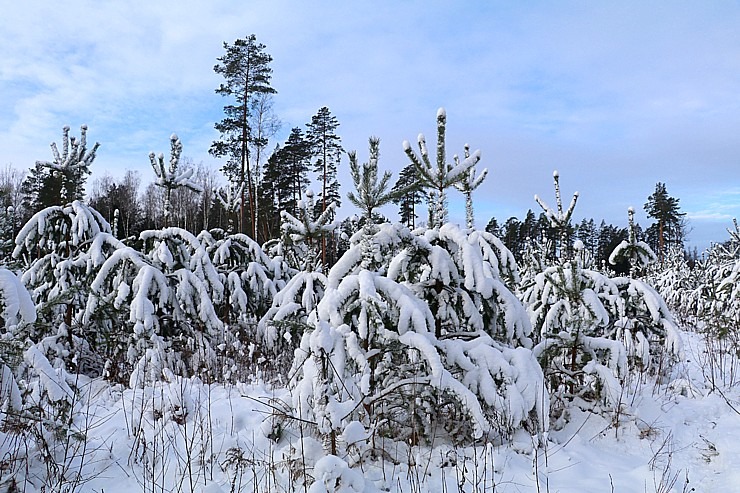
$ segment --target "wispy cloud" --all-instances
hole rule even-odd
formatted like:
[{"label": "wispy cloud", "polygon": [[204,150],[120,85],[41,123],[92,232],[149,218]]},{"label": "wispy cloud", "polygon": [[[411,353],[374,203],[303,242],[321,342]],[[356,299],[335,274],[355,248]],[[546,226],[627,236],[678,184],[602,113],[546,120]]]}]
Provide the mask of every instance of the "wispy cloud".
[{"label": "wispy cloud", "polygon": [[212,68],[226,43],[255,32],[274,59],[275,110],[285,123],[281,138],[293,126],[305,124],[320,106],[328,105],[339,118],[345,147],[363,152],[370,134],[382,138],[381,164],[396,171],[406,163],[399,143],[422,132],[433,136],[436,107],[447,107],[449,154],[461,152],[464,142],[481,149],[491,175],[479,192],[478,223],[535,207],[531,195],[550,191],[552,169],[561,170],[563,187],[583,193],[576,215],[624,222],[627,206],[641,207],[657,181],[665,181],[697,224],[740,214],[740,208],[728,196],[711,200],[708,195],[740,181],[740,102],[739,81],[740,7],[730,3],[479,2],[474,4],[430,1],[394,2],[291,2],[283,0],[184,2],[107,2],[80,0],[59,4],[30,0],[4,8],[0,29],[0,160],[24,167],[49,156],[48,143],[59,138],[62,125],[90,125],[89,138],[103,143],[96,166],[122,174],[125,168],[139,168],[148,177],[147,152],[166,148],[169,133],[178,132],[189,156],[211,162],[206,148],[216,136],[212,126],[226,101],[213,93],[220,81]]}]

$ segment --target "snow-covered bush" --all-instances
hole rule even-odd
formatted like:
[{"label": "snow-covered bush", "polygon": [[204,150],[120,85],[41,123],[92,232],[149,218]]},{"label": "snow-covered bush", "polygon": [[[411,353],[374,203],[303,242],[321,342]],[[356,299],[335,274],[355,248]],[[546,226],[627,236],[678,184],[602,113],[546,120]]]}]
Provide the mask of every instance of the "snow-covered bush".
[{"label": "snow-covered bush", "polygon": [[334,455],[327,455],[320,459],[314,467],[313,474],[315,481],[308,490],[308,493],[365,493],[371,491],[375,488],[368,484],[361,473],[350,468],[347,462]]},{"label": "snow-covered bush", "polygon": [[664,300],[657,291],[644,281],[627,277],[612,278],[613,283],[617,286],[622,303],[618,305],[619,311],[610,315],[616,330],[614,336],[617,341],[621,341],[625,346],[630,369],[644,370],[649,369],[657,370],[659,366],[667,366],[681,354],[682,344],[674,319]]},{"label": "snow-covered bush", "polygon": [[0,408],[6,413],[0,419],[0,424],[4,423],[8,412],[20,411],[22,404],[20,391],[14,373],[20,363],[20,353],[25,341],[18,337],[17,331],[19,326],[33,323],[36,319],[36,309],[28,291],[15,274],[7,269],[0,268],[0,321],[2,328],[0,335]]},{"label": "snow-covered bush", "polygon": [[113,362],[124,367],[113,372],[117,376],[125,375],[128,365],[134,365],[129,381],[132,386],[161,378],[164,368],[179,373],[188,371],[194,373],[204,372],[211,368],[214,355],[211,341],[218,342],[222,334],[223,325],[213,305],[222,299],[224,289],[218,274],[205,249],[195,236],[179,227],[142,232],[140,238],[144,246],[144,254],[130,247],[119,248],[108,257],[96,259],[101,263],[93,281],[85,313],[85,320],[91,320],[100,309],[111,309],[124,317],[131,339],[125,361]]},{"label": "snow-covered bush", "polygon": [[100,372],[100,362],[95,354],[87,349],[97,336],[95,329],[80,322],[87,299],[92,275],[92,258],[90,248],[100,237],[111,236],[110,226],[98,212],[77,200],[66,206],[54,206],[44,209],[33,216],[17,235],[13,256],[21,261],[24,271],[21,280],[31,291],[39,316],[35,324],[29,327],[25,335],[35,342],[51,335],[56,336],[65,349],[52,360],[73,365],[76,370],[95,374]]},{"label": "snow-covered bush", "polygon": [[309,191],[307,195],[307,201],[298,201],[299,218],[287,212],[282,212],[281,238],[265,246],[273,258],[284,259],[293,270],[293,275],[273,297],[271,306],[258,322],[258,336],[275,355],[290,355],[300,342],[303,333],[307,325],[307,317],[324,295],[328,281],[320,261],[322,236],[333,230],[334,224],[330,222],[332,204],[318,218],[314,218],[313,193]]},{"label": "snow-covered bush", "polygon": [[521,304],[511,291],[518,280],[518,270],[512,254],[495,236],[484,231],[466,231],[449,222],[438,229],[421,230],[412,237],[412,241],[391,260],[387,272],[388,277],[406,285],[421,299],[427,303],[435,318],[435,333],[438,338],[451,333],[483,330],[502,343],[531,347],[530,335],[531,327]]},{"label": "snow-covered bush", "polygon": [[644,273],[647,268],[658,260],[656,255],[647,243],[637,240],[634,222],[634,210],[631,206],[628,210],[628,228],[629,236],[628,240],[624,240],[610,253],[609,262],[612,265],[616,265],[621,261],[626,261],[630,267],[630,277],[635,277]]},{"label": "snow-covered bush", "polygon": [[[301,339],[292,370],[293,406],[303,419],[314,422],[333,455],[337,453],[337,436],[350,422],[361,422],[376,437],[391,437],[415,443],[445,434],[448,439],[463,441],[489,434],[505,436],[527,423],[534,434],[547,428],[547,402],[542,373],[530,350],[525,347],[513,348],[497,339],[527,346],[530,326],[523,308],[502,280],[502,276],[516,278],[516,268],[511,255],[496,238],[477,232],[466,232],[451,224],[415,235],[404,229],[373,226],[370,207],[363,206],[365,226],[354,238],[354,244],[330,270],[325,294],[308,317],[308,328]],[[377,182],[377,164],[372,162],[362,170],[362,179],[355,179],[358,202],[377,203],[383,193]]]},{"label": "snow-covered bush", "polygon": [[535,277],[534,283],[522,293],[522,299],[529,311],[537,343],[534,351],[542,365],[553,397],[560,401],[577,397],[589,400],[600,399],[610,406],[617,406],[621,392],[620,378],[625,375],[627,364],[625,347],[608,334],[611,312],[618,312],[622,303],[617,286],[608,278],[596,272],[582,268],[579,261],[575,259],[549,267]]}]

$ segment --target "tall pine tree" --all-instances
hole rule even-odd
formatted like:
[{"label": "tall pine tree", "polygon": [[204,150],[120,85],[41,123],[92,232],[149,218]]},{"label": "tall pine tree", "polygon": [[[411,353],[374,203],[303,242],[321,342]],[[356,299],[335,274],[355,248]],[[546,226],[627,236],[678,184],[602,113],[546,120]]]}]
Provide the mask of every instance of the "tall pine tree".
[{"label": "tall pine tree", "polygon": [[269,159],[265,167],[262,190],[266,207],[271,207],[268,235],[272,239],[279,234],[280,215],[283,210],[294,216],[298,216],[298,203],[302,198],[307,186],[310,183],[307,176],[310,162],[310,149],[303,132],[299,127],[294,127],[282,147],[277,147]]},{"label": "tall pine tree", "polygon": [[647,234],[650,245],[658,254],[661,264],[668,247],[682,247],[686,231],[685,218],[685,213],[680,212],[679,199],[672,197],[668,195],[665,183],[658,182],[653,193],[649,196],[644,208],[648,216],[656,220],[648,229]]},{"label": "tall pine tree", "polygon": [[423,191],[417,177],[414,163],[410,163],[403,168],[399,174],[399,178],[393,188],[393,191],[405,191],[393,201],[399,206],[400,222],[410,228],[414,228],[417,216],[415,211],[416,205],[421,203],[424,196]]},{"label": "tall pine tree", "polygon": [[[339,183],[337,179],[337,170],[343,150],[340,137],[336,134],[339,124],[338,119],[332,115],[328,107],[324,106],[318,110],[317,114],[312,117],[311,121],[307,126],[306,139],[309,143],[313,165],[313,170],[317,173],[322,184],[321,195],[316,202],[316,213],[324,213],[330,205],[334,204],[335,209],[341,205],[341,200],[339,192]],[[326,236],[322,238],[322,263],[326,264],[327,258]]]},{"label": "tall pine tree", "polygon": [[256,144],[258,149],[263,147],[263,143],[257,141],[262,137],[256,133],[250,118],[255,108],[253,103],[258,96],[277,93],[270,83],[272,71],[269,65],[273,58],[265,52],[265,45],[258,43],[254,34],[244,39],[237,39],[232,46],[224,42],[225,55],[216,59],[220,62],[214,66],[214,71],[224,77],[225,81],[216,89],[216,93],[233,99],[235,103],[224,106],[225,118],[214,125],[221,135],[220,140],[214,141],[209,152],[216,157],[227,157],[228,161],[222,169],[229,181],[241,187],[240,230],[254,235],[255,219],[255,179],[250,161],[250,147]]}]

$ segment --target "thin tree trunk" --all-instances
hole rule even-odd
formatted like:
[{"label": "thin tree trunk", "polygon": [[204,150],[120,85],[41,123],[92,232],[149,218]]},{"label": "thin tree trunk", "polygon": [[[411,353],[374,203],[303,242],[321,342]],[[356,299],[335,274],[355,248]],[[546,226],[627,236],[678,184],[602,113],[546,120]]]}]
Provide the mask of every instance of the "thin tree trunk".
[{"label": "thin tree trunk", "polygon": [[[323,176],[322,199],[322,213],[326,211],[326,200],[327,178],[327,160],[326,131],[324,126],[323,135]],[[322,266],[326,267],[326,239],[325,234],[322,234]]]},{"label": "thin tree trunk", "polygon": [[661,266],[663,265],[664,253],[664,234],[663,221],[659,219],[659,244],[660,260]]}]

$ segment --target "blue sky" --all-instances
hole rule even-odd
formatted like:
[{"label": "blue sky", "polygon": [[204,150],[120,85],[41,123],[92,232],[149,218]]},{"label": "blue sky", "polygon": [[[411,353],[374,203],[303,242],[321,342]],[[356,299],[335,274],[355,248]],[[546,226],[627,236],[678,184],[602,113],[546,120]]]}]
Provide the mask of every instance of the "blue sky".
[{"label": "blue sky", "polygon": [[[559,169],[564,196],[581,192],[575,218],[592,217],[624,226],[629,205],[636,208],[639,223],[648,223],[641,208],[657,182],[663,181],[691,220],[690,243],[704,249],[712,240],[725,241],[732,217],[740,216],[740,28],[740,5],[736,2],[583,2],[321,1],[89,1],[49,2],[32,0],[4,7],[0,25],[0,164],[25,169],[52,156],[47,144],[61,140],[61,126],[89,125],[88,139],[102,143],[91,179],[106,173],[119,177],[127,169],[139,169],[145,184],[153,179],[147,153],[168,151],[168,136],[175,131],[182,139],[185,156],[220,167],[206,152],[216,135],[212,124],[221,118],[225,100],[213,92],[222,80],[212,70],[223,44],[254,33],[274,58],[275,111],[284,124],[275,142],[283,140],[293,126],[303,126],[321,106],[327,105],[339,120],[344,146],[367,158],[367,137],[381,137],[381,166],[396,172],[407,163],[400,144],[421,132],[434,139],[437,107],[446,107],[448,118],[448,154],[461,153],[465,142],[482,151],[481,166],[489,167],[489,177],[475,196],[477,224],[482,227],[492,215],[501,220],[536,209],[535,192],[552,203],[552,170]],[[453,199],[453,215],[462,219],[462,198]]]}]

